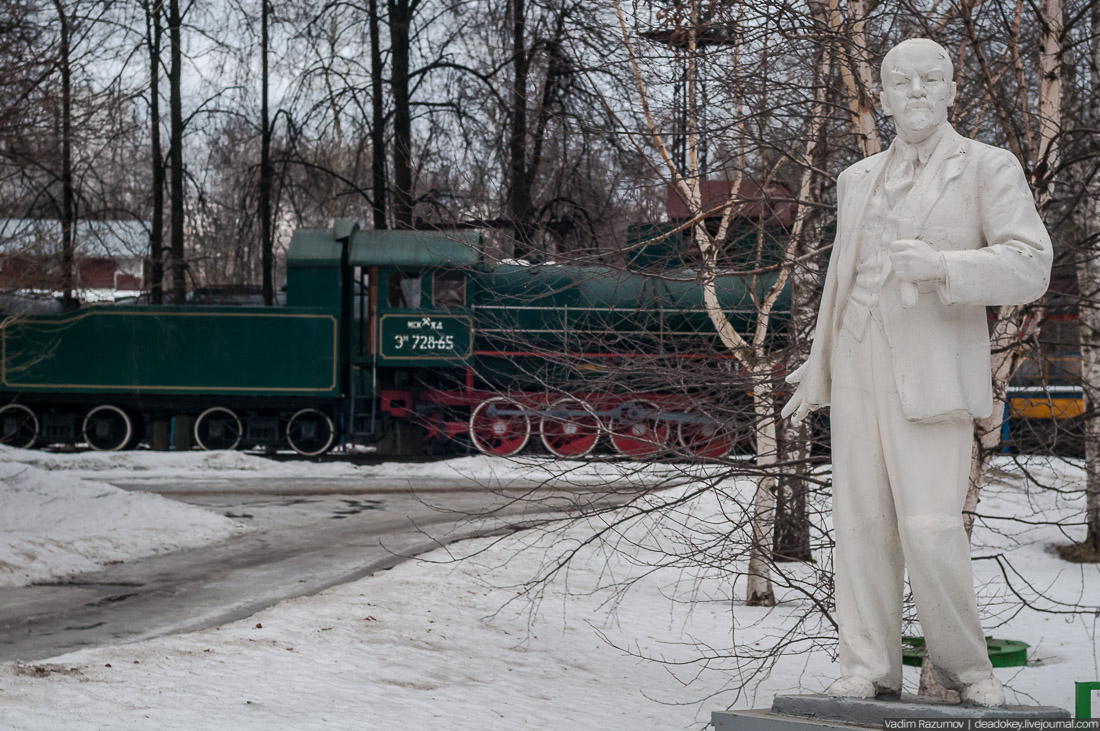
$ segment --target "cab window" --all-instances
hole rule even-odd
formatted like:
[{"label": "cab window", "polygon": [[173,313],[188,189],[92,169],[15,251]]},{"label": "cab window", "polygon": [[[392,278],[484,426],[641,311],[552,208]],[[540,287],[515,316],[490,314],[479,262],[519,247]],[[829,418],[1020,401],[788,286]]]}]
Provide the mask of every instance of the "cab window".
[{"label": "cab window", "polygon": [[392,272],[389,277],[388,292],[388,303],[390,308],[407,309],[420,308],[420,274],[406,274],[399,272]]},{"label": "cab window", "polygon": [[433,288],[432,292],[433,306],[436,308],[449,309],[465,307],[465,273],[457,271],[435,271],[433,279]]}]

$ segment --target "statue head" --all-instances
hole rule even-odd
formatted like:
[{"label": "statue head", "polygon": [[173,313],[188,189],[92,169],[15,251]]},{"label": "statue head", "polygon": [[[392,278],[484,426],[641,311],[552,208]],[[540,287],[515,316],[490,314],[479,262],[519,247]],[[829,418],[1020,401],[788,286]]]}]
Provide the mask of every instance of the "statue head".
[{"label": "statue head", "polygon": [[892,48],[883,59],[880,71],[881,85],[880,100],[885,114],[893,117],[898,136],[909,143],[917,143],[927,138],[947,120],[947,111],[954,103],[957,85],[953,80],[953,67],[947,51],[937,43],[929,39],[916,38],[904,41]]}]

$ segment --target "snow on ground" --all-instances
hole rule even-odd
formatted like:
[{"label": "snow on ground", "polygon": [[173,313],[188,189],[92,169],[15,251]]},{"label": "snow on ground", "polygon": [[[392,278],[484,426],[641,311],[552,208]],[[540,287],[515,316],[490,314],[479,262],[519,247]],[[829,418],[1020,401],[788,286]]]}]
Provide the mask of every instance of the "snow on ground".
[{"label": "snow on ground", "polygon": [[246,529],[241,525],[216,513],[146,493],[126,491],[101,482],[82,479],[66,472],[57,473],[51,465],[56,459],[79,455],[46,455],[0,446],[0,565],[0,589],[56,579],[118,561],[197,546],[222,540]]},{"label": "snow on ground", "polygon": [[[473,481],[479,484],[498,485],[513,483],[529,483],[560,487],[607,486],[618,488],[643,485],[674,485],[703,476],[710,472],[725,472],[721,466],[684,463],[654,463],[628,461],[564,461],[538,456],[524,456],[508,459],[476,455],[433,462],[400,466],[401,477],[417,481],[427,481],[432,479]],[[394,469],[392,463],[360,467],[359,474],[366,477],[378,477],[392,474]]]},{"label": "snow on ground", "polygon": [[433,480],[497,486],[517,483],[531,485],[552,482],[557,486],[625,485],[648,484],[701,474],[707,467],[687,464],[657,464],[627,461],[566,463],[539,456],[520,457],[508,460],[479,455],[422,463],[362,465],[333,461],[319,463],[301,459],[276,461],[255,454],[220,451],[157,452],[149,451],[54,453],[35,450],[16,450],[0,446],[0,462],[17,462],[50,471],[61,471],[76,477],[123,483],[137,482],[151,484],[168,482],[255,479],[323,479],[426,484]]},{"label": "snow on ground", "polygon": [[[1043,457],[997,458],[977,512],[984,517],[975,526],[973,541],[974,571],[985,632],[993,637],[1023,640],[1030,645],[1027,668],[1004,668],[996,671],[1017,702],[1056,705],[1073,711],[1074,681],[1100,681],[1100,566],[1061,561],[1053,549],[1085,538],[1084,470],[1079,462]],[[1100,696],[1093,701],[1094,714],[1100,707]]]},{"label": "snow on ground", "polygon": [[142,492],[122,490],[107,483],[172,484],[178,488],[217,491],[228,481],[249,481],[249,488],[262,492],[264,481],[308,479],[311,485],[336,486],[377,481],[424,485],[461,481],[466,484],[538,484],[552,479],[559,485],[638,483],[668,478],[676,468],[651,469],[638,463],[593,464],[579,463],[563,474],[558,464],[541,458],[516,463],[479,456],[395,467],[391,464],[362,467],[340,462],[315,463],[303,460],[280,462],[241,452],[191,452],[55,453],[0,447],[0,587],[55,580],[70,574],[137,557],[198,546],[222,540],[246,528],[213,512]]},{"label": "snow on ground", "polygon": [[[729,648],[733,637],[742,652],[773,641],[805,611],[805,602],[789,592],[775,609],[751,608],[738,602],[744,586],[731,586],[724,568],[669,565],[653,571],[648,566],[659,550],[712,528],[722,502],[710,491],[685,505],[662,527],[643,519],[618,530],[620,552],[582,543],[597,522],[558,531],[527,531],[504,538],[463,542],[374,576],[309,597],[288,601],[243,621],[200,632],[75,653],[32,666],[0,665],[0,727],[19,729],[359,728],[364,729],[702,728],[715,708],[766,706],[775,692],[821,691],[838,672],[826,649],[783,658],[761,682],[743,686],[732,661],[719,657],[706,664],[690,662],[709,648]],[[1096,567],[1060,562],[1049,547],[1083,535],[1080,524],[1067,533],[1039,522],[1053,518],[1081,522],[1080,466],[1058,461],[1025,463],[1030,480],[1012,460],[1003,459],[980,509],[991,517],[975,530],[975,571],[991,635],[1030,642],[1029,667],[997,669],[1012,700],[1072,707],[1073,681],[1097,679],[1097,617],[1047,613],[1018,606],[1002,576],[1008,569],[1015,588],[1039,608],[1065,612],[1079,606],[1100,607],[1100,573]],[[521,592],[524,584],[564,550],[578,549],[576,561],[536,601]],[[508,471],[500,462],[477,464],[455,460],[452,469]],[[726,487],[746,499],[754,486],[745,481]],[[906,685],[915,687],[918,670],[907,667]],[[1023,579],[1054,599],[1035,598]],[[638,656],[660,657],[677,664],[656,664]],[[618,591],[629,578],[638,580],[625,594]],[[790,570],[808,574],[813,568],[798,565]]]},{"label": "snow on ground", "polygon": [[147,451],[55,453],[38,450],[18,450],[0,446],[0,462],[16,462],[47,471],[62,472],[75,477],[108,481],[117,479],[126,480],[138,479],[149,482],[175,480],[228,479],[258,477],[355,477],[359,475],[354,465],[333,462],[320,464],[303,461],[279,462],[243,452],[223,451],[156,452]]}]

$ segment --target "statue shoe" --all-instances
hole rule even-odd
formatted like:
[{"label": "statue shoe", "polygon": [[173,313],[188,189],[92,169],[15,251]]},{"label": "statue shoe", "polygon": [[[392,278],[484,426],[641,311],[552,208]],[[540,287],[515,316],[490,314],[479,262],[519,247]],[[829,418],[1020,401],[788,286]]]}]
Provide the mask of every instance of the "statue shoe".
[{"label": "statue shoe", "polygon": [[1001,706],[1005,704],[1005,696],[1001,682],[994,677],[991,676],[978,682],[964,686],[960,691],[961,702],[981,706]]},{"label": "statue shoe", "polygon": [[876,695],[876,689],[873,683],[869,680],[865,678],[857,676],[852,676],[848,677],[843,677],[835,681],[826,689],[825,694],[830,696],[841,697],[872,698]]}]

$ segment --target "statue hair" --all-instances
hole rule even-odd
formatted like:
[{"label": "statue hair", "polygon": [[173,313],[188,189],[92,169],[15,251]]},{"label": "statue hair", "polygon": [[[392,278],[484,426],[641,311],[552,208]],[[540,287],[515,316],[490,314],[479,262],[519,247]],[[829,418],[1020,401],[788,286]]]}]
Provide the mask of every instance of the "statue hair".
[{"label": "statue hair", "polygon": [[954,78],[953,64],[947,50],[937,42],[927,38],[910,38],[899,43],[889,50],[884,57],[880,66],[880,81],[885,78],[888,63],[897,50],[904,48],[916,47],[934,51],[939,57],[945,68],[946,78],[950,80]]}]

